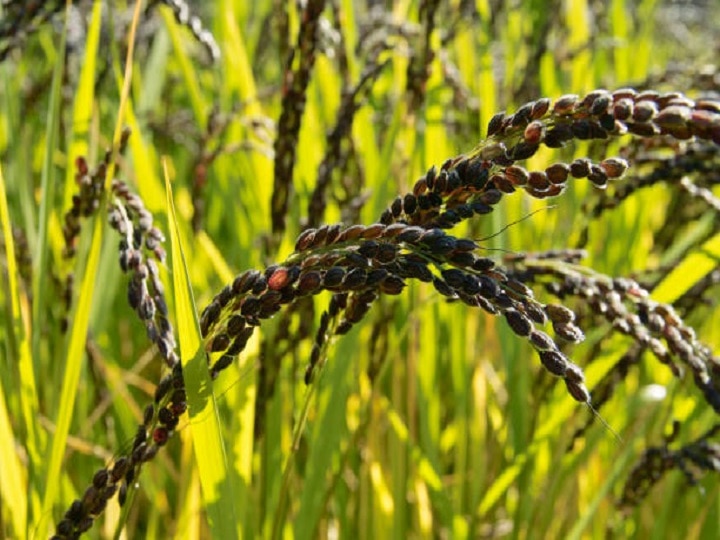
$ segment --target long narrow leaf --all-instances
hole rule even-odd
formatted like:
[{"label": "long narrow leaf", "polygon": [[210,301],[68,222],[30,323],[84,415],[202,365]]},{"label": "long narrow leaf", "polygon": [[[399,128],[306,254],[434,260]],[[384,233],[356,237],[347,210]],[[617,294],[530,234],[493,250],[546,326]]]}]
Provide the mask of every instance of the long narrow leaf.
[{"label": "long narrow leaf", "polygon": [[213,537],[227,539],[238,538],[238,524],[235,515],[232,481],[228,471],[227,457],[221,433],[221,428],[205,354],[202,344],[198,319],[178,227],[168,174],[165,167],[165,180],[171,244],[173,287],[181,356],[188,397],[188,406],[195,459],[198,467],[205,507]]},{"label": "long narrow leaf", "polygon": [[[36,436],[32,419],[29,415],[37,409],[37,397],[32,369],[29,345],[23,327],[17,293],[17,270],[13,239],[7,203],[4,179],[0,165],[0,223],[4,240],[8,277],[6,291],[7,299],[11,306],[13,333],[17,341],[20,356],[21,372],[29,370],[29,380],[25,381],[21,390],[21,407],[28,432],[26,447],[32,458],[37,458]],[[20,473],[21,467],[17,454],[14,449],[14,436],[8,413],[4,391],[0,383],[0,461],[3,465],[3,471],[0,475],[0,492],[3,505],[10,509],[11,523],[17,536],[25,535],[27,522],[27,507],[25,493],[27,493],[27,479],[23,479]]]}]

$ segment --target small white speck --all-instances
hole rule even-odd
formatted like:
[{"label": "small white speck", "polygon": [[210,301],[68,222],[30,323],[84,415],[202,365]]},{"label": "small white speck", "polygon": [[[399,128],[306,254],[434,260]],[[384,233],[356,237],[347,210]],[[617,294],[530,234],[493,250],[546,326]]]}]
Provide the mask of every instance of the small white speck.
[{"label": "small white speck", "polygon": [[657,384],[651,384],[641,388],[640,392],[640,396],[643,401],[650,402],[659,402],[663,400],[667,397],[667,390],[665,386]]}]

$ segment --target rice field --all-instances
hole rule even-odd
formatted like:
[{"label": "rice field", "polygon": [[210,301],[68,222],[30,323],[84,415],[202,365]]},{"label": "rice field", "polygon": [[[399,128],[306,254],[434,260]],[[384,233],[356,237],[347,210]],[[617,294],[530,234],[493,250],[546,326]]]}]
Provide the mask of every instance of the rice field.
[{"label": "rice field", "polygon": [[6,0],[0,4],[0,536],[4,538],[254,538],[715,538],[720,527],[720,309],[720,187],[720,9],[712,2],[600,1],[279,1],[29,2]]}]

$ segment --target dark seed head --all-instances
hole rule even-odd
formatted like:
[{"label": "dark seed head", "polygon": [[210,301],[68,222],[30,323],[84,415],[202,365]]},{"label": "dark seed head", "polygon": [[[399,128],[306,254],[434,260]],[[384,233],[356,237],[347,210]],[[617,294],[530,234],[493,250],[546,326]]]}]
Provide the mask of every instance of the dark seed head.
[{"label": "dark seed head", "polygon": [[389,275],[383,282],[381,286],[381,290],[386,294],[393,295],[397,295],[401,293],[406,283],[399,277],[393,275]]},{"label": "dark seed head", "polygon": [[502,127],[506,117],[504,111],[494,115],[490,120],[488,124],[487,132],[487,136],[490,137],[494,135],[499,132]]},{"label": "dark seed head", "polygon": [[208,343],[207,348],[208,352],[217,352],[225,350],[229,346],[230,342],[230,337],[226,334],[222,333],[217,335]]},{"label": "dark seed head", "polygon": [[572,323],[568,323],[560,324],[554,323],[553,327],[558,336],[563,339],[574,343],[578,343],[584,340],[584,335],[581,329]]},{"label": "dark seed head", "polygon": [[556,348],[555,344],[551,337],[546,333],[536,329],[535,329],[530,332],[529,339],[534,348],[539,351],[543,351],[552,350]]},{"label": "dark seed head", "polygon": [[150,404],[146,406],[146,407],[143,414],[143,425],[148,428],[150,424],[154,415],[154,408],[153,404]]},{"label": "dark seed head", "polygon": [[568,391],[573,398],[577,401],[583,403],[591,403],[591,398],[590,393],[584,384],[580,383],[573,382],[566,378],[565,383]]},{"label": "dark seed head", "polygon": [[566,182],[568,175],[570,171],[570,167],[566,164],[562,163],[558,163],[552,165],[545,169],[545,173],[549,181],[553,184],[562,184]]},{"label": "dark seed head", "polygon": [[92,481],[93,485],[96,489],[100,489],[104,487],[107,483],[110,476],[107,469],[99,469],[95,474]]},{"label": "dark seed head", "polygon": [[345,270],[341,267],[335,267],[330,268],[326,271],[323,280],[323,285],[328,288],[336,287],[340,285],[345,275]]},{"label": "dark seed head", "polygon": [[540,358],[543,365],[551,374],[562,377],[566,373],[569,363],[566,357],[560,352],[554,349],[539,351]]},{"label": "dark seed head", "polygon": [[555,102],[553,106],[553,113],[557,115],[562,115],[571,114],[579,98],[577,95],[572,94],[568,94],[560,97]]},{"label": "dark seed head", "polygon": [[114,483],[119,482],[127,472],[129,465],[129,460],[125,457],[119,457],[115,462],[110,473],[110,477]]},{"label": "dark seed head", "polygon": [[599,166],[594,164],[590,166],[590,171],[587,177],[596,187],[603,188],[607,187],[608,176],[604,170]]},{"label": "dark seed head", "polygon": [[270,275],[267,279],[267,285],[269,289],[277,291],[281,289],[287,285],[289,281],[289,276],[287,268],[281,266],[272,271]]},{"label": "dark seed head", "polygon": [[164,427],[157,427],[153,432],[153,440],[157,446],[161,446],[165,445],[169,438],[169,434],[168,430]]},{"label": "dark seed head", "polygon": [[506,320],[511,328],[518,336],[525,337],[529,335],[533,328],[532,322],[525,315],[514,309],[510,309],[504,312]]},{"label": "dark seed head", "polygon": [[570,166],[570,172],[574,178],[582,178],[586,177],[590,172],[590,168],[591,162],[584,158],[580,158],[573,161]]},{"label": "dark seed head", "polygon": [[545,307],[545,311],[552,322],[556,324],[565,324],[573,322],[575,319],[575,315],[573,311],[563,305],[553,304],[547,304]]},{"label": "dark seed head", "polygon": [[308,271],[300,276],[296,288],[299,295],[311,294],[321,286],[322,282],[322,275],[317,271]]}]

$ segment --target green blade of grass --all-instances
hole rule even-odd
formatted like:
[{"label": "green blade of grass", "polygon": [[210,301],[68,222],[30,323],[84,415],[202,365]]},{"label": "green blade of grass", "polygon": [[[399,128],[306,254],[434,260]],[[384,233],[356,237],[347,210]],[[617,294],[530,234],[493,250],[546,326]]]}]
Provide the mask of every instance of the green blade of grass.
[{"label": "green blade of grass", "polygon": [[[17,341],[21,378],[21,406],[27,431],[25,446],[31,459],[30,473],[37,464],[38,455],[34,425],[32,414],[37,412],[37,396],[29,344],[23,328],[18,299],[17,271],[13,239],[7,203],[3,173],[0,165],[0,221],[5,244],[5,255],[8,275],[6,293],[12,315],[10,338],[14,336]],[[21,477],[21,465],[13,443],[15,439],[9,417],[4,390],[0,383],[0,457],[0,461],[3,465],[3,472],[0,476],[0,491],[3,503],[10,510],[11,522],[16,537],[22,537],[27,531],[27,502],[26,493],[31,492],[26,488],[30,481]],[[23,375],[29,376],[29,380],[22,379]]]},{"label": "green blade of grass", "polygon": [[33,307],[32,320],[33,324],[32,349],[34,362],[38,362],[40,357],[41,323],[41,315],[46,313],[45,304],[48,296],[42,292],[46,289],[46,281],[48,274],[46,266],[49,255],[49,245],[48,236],[55,195],[55,171],[53,161],[55,154],[60,122],[60,105],[66,43],[67,17],[63,29],[61,42],[54,68],[47,115],[44,155],[41,178],[41,193],[40,208],[38,218],[38,240],[35,250],[32,287],[33,291]]},{"label": "green blade of grass", "polygon": [[[54,196],[54,172],[53,159],[59,127],[59,110],[67,26],[63,30],[61,44],[53,75],[48,112],[45,150],[41,182],[41,191],[42,195],[38,220],[38,237],[33,278],[32,349],[33,361],[38,362],[40,358],[41,325],[41,315],[46,312],[44,305],[47,295],[43,293],[47,276],[46,261],[49,255],[48,234]],[[82,347],[84,346],[87,326],[81,331],[78,324],[74,324],[71,336],[71,348],[66,356],[65,372],[56,422],[56,429],[50,454],[50,459],[45,470],[41,473],[45,480],[45,486],[42,508],[37,529],[39,534],[44,536],[49,532],[46,528],[58,492],[61,464],[72,415],[72,411],[80,372]],[[83,298],[82,293],[75,317],[89,316],[89,298]],[[77,323],[82,323],[80,319],[75,319]],[[82,338],[82,343],[74,343]],[[95,256],[99,254],[99,247]]]},{"label": "green blade of grass", "polygon": [[178,227],[166,163],[164,163],[167,200],[168,225],[171,239],[171,260],[177,328],[186,387],[193,446],[202,488],[203,499],[209,522],[212,537],[227,539],[238,538],[240,525],[235,517],[235,512],[232,481],[229,471],[212,384],[202,343],[198,319]]},{"label": "green blade of grass", "polygon": [[[57,498],[60,483],[61,467],[74,408],[86,342],[92,304],[103,239],[103,223],[106,210],[103,206],[95,218],[90,249],[86,261],[77,303],[71,315],[72,325],[64,363],[65,367],[53,441],[45,476],[46,482],[41,515],[37,529],[41,535],[45,535],[48,521],[52,514],[52,507]],[[129,33],[125,74],[112,144],[116,145],[120,141],[122,122],[129,93],[132,74],[132,61],[134,50],[134,41],[142,2],[138,0],[135,5],[132,23]],[[114,175],[115,161],[111,160],[105,179],[105,190],[109,188]],[[47,196],[43,190],[43,197]]]},{"label": "green blade of grass", "polygon": [[[310,538],[317,535],[316,528],[324,510],[324,501],[329,470],[335,467],[336,459],[340,451],[340,442],[346,431],[346,416],[345,405],[349,394],[348,375],[352,362],[334,362],[329,368],[323,380],[329,391],[321,393],[319,409],[322,411],[313,428],[309,446],[314,450],[305,475],[298,516],[293,526],[296,538]],[[346,351],[357,350],[356,335],[348,335],[342,340],[351,343],[343,343]]]},{"label": "green blade of grass", "polygon": [[699,250],[688,255],[664,278],[652,292],[652,298],[659,302],[672,303],[686,292],[697,282],[718,267],[720,259],[720,232],[703,243]]}]

